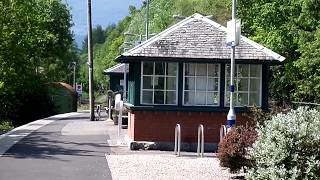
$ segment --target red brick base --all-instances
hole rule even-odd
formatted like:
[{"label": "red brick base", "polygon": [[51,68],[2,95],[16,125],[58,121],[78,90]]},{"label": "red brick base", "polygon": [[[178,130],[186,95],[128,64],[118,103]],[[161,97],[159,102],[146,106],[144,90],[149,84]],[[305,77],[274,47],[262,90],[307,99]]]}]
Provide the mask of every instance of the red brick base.
[{"label": "red brick base", "polygon": [[[141,111],[137,111],[129,113],[128,132],[130,138],[135,141],[141,141],[164,142],[174,142],[174,131],[176,124],[180,124],[181,128],[181,138],[182,142],[187,143],[193,143],[197,142],[197,129],[199,124],[203,124],[204,128],[205,143],[218,143],[220,136],[220,126],[226,123],[227,113],[217,112],[163,112]],[[238,113],[237,118],[237,125],[244,125],[248,122],[251,122],[248,118]]]}]

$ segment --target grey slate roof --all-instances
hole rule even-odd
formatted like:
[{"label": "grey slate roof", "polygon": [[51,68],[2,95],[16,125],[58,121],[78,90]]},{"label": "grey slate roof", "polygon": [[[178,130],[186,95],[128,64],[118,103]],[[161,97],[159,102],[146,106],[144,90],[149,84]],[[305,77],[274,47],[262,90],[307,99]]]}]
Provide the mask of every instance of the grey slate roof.
[{"label": "grey slate roof", "polygon": [[[104,69],[104,74],[110,75],[108,74],[113,74],[117,73],[118,74],[122,74],[124,73],[125,65],[124,63],[119,63],[114,66],[105,70]],[[129,70],[128,66],[127,65],[126,72],[130,71]]]},{"label": "grey slate roof", "polygon": [[[226,46],[226,41],[227,31],[225,27],[199,14],[195,14],[168,28],[157,35],[137,46],[123,53],[120,58],[131,57],[158,57],[187,58],[200,59],[204,58],[207,59],[230,59],[230,48]],[[286,58],[241,35],[240,45],[236,47],[236,53],[235,55],[236,59],[249,60],[261,60],[282,61]]]}]

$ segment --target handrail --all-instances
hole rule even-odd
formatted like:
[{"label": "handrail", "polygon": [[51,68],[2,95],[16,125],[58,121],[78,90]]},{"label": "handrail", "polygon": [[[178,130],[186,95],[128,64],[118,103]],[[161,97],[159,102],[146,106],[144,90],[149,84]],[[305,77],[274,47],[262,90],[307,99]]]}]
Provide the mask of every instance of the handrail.
[{"label": "handrail", "polygon": [[181,142],[181,131],[180,124],[176,124],[175,131],[175,142],[174,149],[175,155],[179,156],[178,157],[180,156]]},{"label": "handrail", "polygon": [[[197,155],[202,157],[203,157],[204,153],[204,128],[202,124],[201,123],[198,127],[198,140],[197,151]],[[200,151],[201,151],[201,155],[200,156]]]},{"label": "handrail", "polygon": [[220,132],[220,143],[224,137],[227,133],[227,127],[225,125],[221,125]]}]

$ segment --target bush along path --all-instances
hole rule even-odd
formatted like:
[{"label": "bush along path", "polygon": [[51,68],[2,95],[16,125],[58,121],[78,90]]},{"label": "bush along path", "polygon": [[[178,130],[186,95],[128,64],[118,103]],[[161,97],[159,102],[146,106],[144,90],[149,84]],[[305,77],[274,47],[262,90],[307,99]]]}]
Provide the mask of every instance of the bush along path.
[{"label": "bush along path", "polygon": [[252,150],[249,154],[251,160],[255,161],[255,166],[250,170],[246,178],[249,179],[320,179],[320,112],[315,110],[310,110],[306,108],[299,108],[296,110],[292,110],[286,114],[281,113],[272,117],[272,119],[263,126],[258,126],[257,130],[258,136],[257,140],[254,144]]}]

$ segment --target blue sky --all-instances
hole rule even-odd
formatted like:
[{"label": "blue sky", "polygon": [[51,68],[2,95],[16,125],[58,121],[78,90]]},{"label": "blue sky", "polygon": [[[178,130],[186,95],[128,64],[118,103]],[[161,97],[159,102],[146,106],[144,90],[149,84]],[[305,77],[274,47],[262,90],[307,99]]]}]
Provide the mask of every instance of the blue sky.
[{"label": "blue sky", "polygon": [[[92,0],[92,13],[93,27],[99,24],[105,27],[110,24],[116,23],[124,17],[129,14],[128,10],[128,6],[133,5],[139,8],[142,4],[143,0]],[[72,29],[76,37],[76,38],[80,36],[85,36],[87,31],[87,0],[65,0],[71,8],[72,17],[73,17],[74,26]]]}]

